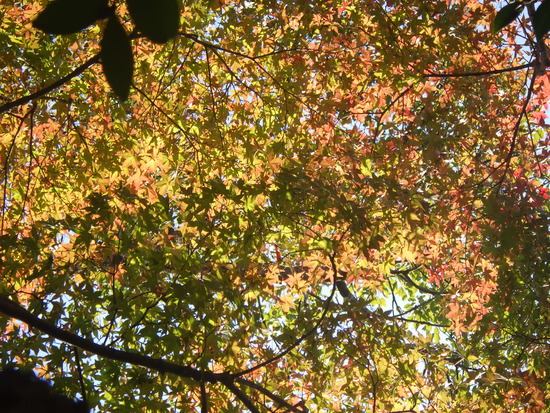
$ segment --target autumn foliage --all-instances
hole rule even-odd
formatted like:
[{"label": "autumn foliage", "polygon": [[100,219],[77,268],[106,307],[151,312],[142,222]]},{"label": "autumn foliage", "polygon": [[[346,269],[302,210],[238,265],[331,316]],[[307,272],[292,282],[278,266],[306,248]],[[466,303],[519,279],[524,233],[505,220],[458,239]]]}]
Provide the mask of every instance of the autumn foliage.
[{"label": "autumn foliage", "polygon": [[[52,381],[57,389],[87,402],[94,411],[149,412],[187,411],[216,412],[543,412],[550,407],[550,236],[548,100],[550,93],[545,23],[533,30],[532,17],[546,2],[518,2],[494,20],[505,4],[482,0],[186,1],[162,0],[148,18],[141,0],[81,0],[88,13],[76,22],[66,0],[58,0],[51,17],[42,17],[48,1],[28,0],[0,4],[0,205],[0,367],[23,366]],[[170,22],[160,30],[155,20]],[[180,9],[179,23],[171,15]]]}]

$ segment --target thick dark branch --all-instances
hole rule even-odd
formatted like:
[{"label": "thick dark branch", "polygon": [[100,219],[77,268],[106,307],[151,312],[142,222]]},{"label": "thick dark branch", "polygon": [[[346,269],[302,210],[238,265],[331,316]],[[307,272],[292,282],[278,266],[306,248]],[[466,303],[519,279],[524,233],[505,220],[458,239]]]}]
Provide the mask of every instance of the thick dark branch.
[{"label": "thick dark branch", "polygon": [[205,383],[201,381],[200,385],[201,399],[201,413],[207,413],[209,412],[208,401],[208,396],[206,390]]},{"label": "thick dark branch", "polygon": [[230,376],[228,373],[214,373],[207,371],[203,371],[187,366],[183,366],[160,359],[155,358],[136,353],[128,352],[101,345],[77,335],[69,331],[60,328],[38,317],[5,296],[0,296],[0,312],[8,316],[19,320],[29,325],[29,327],[36,329],[50,336],[89,352],[109,359],[149,368],[162,373],[171,373],[183,378],[187,378],[192,379],[198,382],[223,383],[225,384]]},{"label": "thick dark branch", "polygon": [[470,77],[474,77],[487,76],[499,74],[509,72],[518,71],[530,68],[535,65],[532,63],[527,63],[522,65],[509,68],[501,69],[497,69],[488,71],[478,72],[456,73],[426,73],[421,76],[429,78],[447,78]]},{"label": "thick dark branch", "polygon": [[[208,371],[203,371],[187,366],[180,365],[160,359],[139,354],[120,350],[96,343],[63,329],[59,328],[31,313],[17,303],[5,296],[0,296],[0,313],[19,320],[40,331],[52,337],[99,356],[118,361],[149,368],[161,373],[171,373],[183,378],[188,378],[196,381],[201,387],[202,412],[208,412],[206,390],[203,383],[220,383],[224,385],[253,413],[261,413],[250,398],[235,385],[235,375],[227,373],[215,373]],[[247,380],[246,384],[263,392],[268,392],[259,385],[252,386]],[[277,398],[276,401],[286,405],[284,401]],[[237,379],[242,383],[245,381]]]},{"label": "thick dark branch", "polygon": [[72,72],[48,86],[33,93],[22,97],[13,101],[8,102],[0,106],[0,114],[44,96],[67,83],[75,77],[78,76],[91,66],[99,61],[99,54],[97,54],[72,71]]}]

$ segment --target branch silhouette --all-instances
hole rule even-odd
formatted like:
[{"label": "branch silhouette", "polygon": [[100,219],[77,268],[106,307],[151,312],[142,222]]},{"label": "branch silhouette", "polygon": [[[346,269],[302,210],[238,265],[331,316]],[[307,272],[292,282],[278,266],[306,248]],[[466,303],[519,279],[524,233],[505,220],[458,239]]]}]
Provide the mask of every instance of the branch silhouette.
[{"label": "branch silhouette", "polygon": [[488,76],[493,75],[510,72],[523,70],[528,69],[534,66],[534,63],[527,63],[522,65],[521,65],[503,69],[497,69],[488,71],[476,72],[450,73],[424,73],[422,76],[426,78],[448,78],[471,77]]},{"label": "branch silhouette", "polygon": [[[68,331],[55,326],[49,322],[33,314],[6,296],[0,296],[0,313],[19,320],[40,331],[54,338],[72,345],[76,348],[110,359],[144,367],[163,373],[168,373],[196,381],[201,387],[203,407],[203,411],[208,411],[206,393],[204,383],[214,384],[219,383],[225,386],[253,413],[260,413],[253,401],[240,389],[236,386],[236,382],[259,392],[290,412],[301,413],[308,411],[289,404],[282,398],[274,394],[262,386],[252,381],[239,377],[240,374],[222,373],[215,373],[173,363],[165,360],[131,352],[119,350],[105,345],[99,344]],[[302,340],[315,330],[301,337]]]},{"label": "branch silhouette", "polygon": [[[251,385],[251,382],[237,379],[234,375],[226,372],[220,373],[196,369],[192,367],[178,364],[137,353],[119,350],[108,346],[96,343],[71,332],[58,327],[30,312],[11,299],[5,296],[0,296],[0,313],[19,320],[40,331],[54,338],[99,356],[114,360],[144,367],[163,373],[168,373],[196,381],[198,385],[202,385],[206,382],[214,384],[218,383],[222,384],[232,393],[253,413],[260,413],[253,401],[240,389],[236,386],[235,381],[257,390],[266,395],[270,394],[268,390],[257,384]],[[275,401],[281,404],[281,399],[273,395]]]},{"label": "branch silhouette", "polygon": [[76,68],[70,73],[46,87],[35,92],[4,104],[0,106],[0,114],[4,113],[14,108],[28,103],[34,100],[42,97],[54,90],[62,86],[81,74],[90,67],[100,61],[100,56],[97,54]]}]

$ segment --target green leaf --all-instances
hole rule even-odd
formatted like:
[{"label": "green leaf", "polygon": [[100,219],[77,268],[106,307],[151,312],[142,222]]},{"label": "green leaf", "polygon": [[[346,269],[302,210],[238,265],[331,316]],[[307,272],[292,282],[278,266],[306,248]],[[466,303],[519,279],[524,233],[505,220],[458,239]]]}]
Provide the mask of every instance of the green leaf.
[{"label": "green leaf", "polygon": [[153,42],[162,44],[177,35],[180,25],[180,9],[179,0],[157,0],[153,1],[147,0],[126,0],[130,14],[138,30],[150,40]]},{"label": "green leaf", "polygon": [[534,30],[537,40],[541,40],[550,30],[550,0],[546,0],[538,7],[533,16],[533,26]]},{"label": "green leaf", "polygon": [[119,20],[113,16],[109,20],[105,29],[101,43],[101,55],[103,71],[109,84],[117,96],[124,102],[128,97],[133,73],[133,57],[130,39]]},{"label": "green leaf", "polygon": [[47,5],[40,13],[33,22],[34,27],[50,34],[68,34],[75,33],[93,24],[96,20],[107,17],[112,10],[108,7],[108,0],[55,0]]},{"label": "green leaf", "polygon": [[500,30],[514,21],[521,13],[523,9],[524,5],[520,2],[514,2],[502,8],[497,14],[493,23],[493,33],[496,33]]}]

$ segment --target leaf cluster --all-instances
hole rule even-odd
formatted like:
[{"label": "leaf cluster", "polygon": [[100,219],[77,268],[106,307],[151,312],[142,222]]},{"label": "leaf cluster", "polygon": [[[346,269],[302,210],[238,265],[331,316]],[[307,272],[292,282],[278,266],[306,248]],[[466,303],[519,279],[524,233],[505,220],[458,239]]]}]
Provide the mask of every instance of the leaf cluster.
[{"label": "leaf cluster", "polygon": [[[1,364],[34,367],[68,394],[85,396],[93,408],[103,411],[336,411],[512,411],[526,408],[542,411],[549,388],[548,221],[549,216],[547,106],[550,90],[545,69],[534,65],[541,47],[521,42],[533,35],[529,24],[500,37],[491,31],[492,1],[372,1],[327,2],[220,1],[192,2],[172,10],[176,2],[53,1],[40,13],[41,2],[28,0],[1,6],[0,53],[7,65],[0,75],[0,203],[0,293]],[[45,36],[28,24],[38,14],[33,23],[56,37]],[[101,61],[109,83],[104,83],[96,64]],[[123,105],[108,90],[128,99]]]}]

